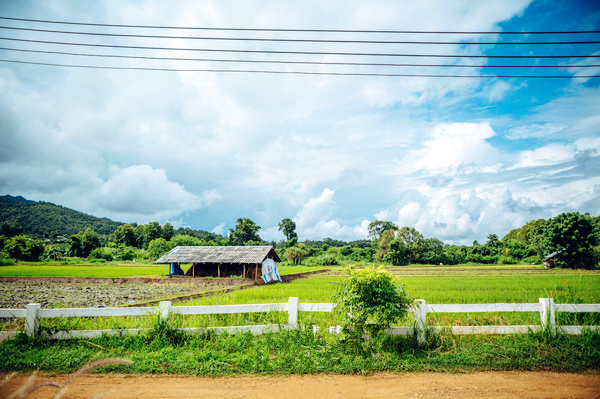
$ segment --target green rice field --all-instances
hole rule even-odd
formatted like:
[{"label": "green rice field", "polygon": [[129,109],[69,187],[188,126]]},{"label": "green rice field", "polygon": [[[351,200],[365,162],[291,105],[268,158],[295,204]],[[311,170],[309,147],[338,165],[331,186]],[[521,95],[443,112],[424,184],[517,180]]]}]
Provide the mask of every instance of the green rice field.
[{"label": "green rice field", "polygon": [[[540,297],[554,298],[556,303],[600,303],[600,271],[547,270],[534,266],[493,266],[429,267],[415,266],[390,268],[396,282],[414,299],[423,299],[430,304],[515,303],[538,303]],[[342,268],[333,268],[326,273],[295,280],[290,283],[263,285],[231,292],[186,300],[173,300],[173,306],[218,305],[264,303],[286,303],[289,297],[298,297],[301,303],[333,303],[337,284],[343,276]],[[428,314],[428,325],[539,325],[539,313],[524,313]],[[287,312],[270,312],[272,313],[219,315],[177,316],[172,319],[177,327],[198,327],[261,324],[287,324]],[[62,319],[42,321],[51,329],[93,329],[149,327],[153,321],[148,318],[130,318]],[[324,328],[337,324],[336,315],[329,313],[300,312],[300,322],[306,325],[314,324]],[[558,322],[564,324],[600,324],[596,314],[573,315],[569,314],[557,314]],[[411,314],[399,325],[411,325],[414,321]],[[287,272],[296,267],[287,267]],[[471,275],[464,274],[467,269]]]},{"label": "green rice field", "polygon": [[[4,266],[0,266],[0,277],[103,277],[107,278],[144,276],[149,277],[153,276],[158,277],[168,275],[169,269],[169,265],[158,265],[151,263],[136,264],[129,262],[124,262],[120,263],[106,265],[90,264],[74,265],[52,264],[28,263],[20,263],[16,265]],[[317,267],[295,266],[280,266],[280,274],[285,275],[308,272],[321,269]],[[183,270],[186,271],[191,265],[184,265]]]}]

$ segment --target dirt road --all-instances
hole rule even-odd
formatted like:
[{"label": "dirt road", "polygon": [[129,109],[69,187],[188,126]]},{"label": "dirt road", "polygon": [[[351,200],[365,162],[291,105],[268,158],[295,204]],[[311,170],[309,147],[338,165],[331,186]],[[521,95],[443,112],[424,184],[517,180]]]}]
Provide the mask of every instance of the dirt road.
[{"label": "dirt road", "polygon": [[[345,399],[356,398],[537,398],[600,398],[600,374],[576,374],[545,372],[484,372],[469,374],[422,373],[408,374],[378,374],[370,376],[324,375],[313,375],[281,377],[237,377],[215,378],[158,375],[149,376],[105,374],[101,375],[86,375],[75,380],[63,398],[91,398],[104,392],[103,398],[205,398],[284,399],[301,398]],[[27,380],[27,376],[17,376],[0,389],[0,398],[6,398]],[[50,398],[57,392],[55,387],[42,387],[28,398]],[[52,380],[61,383],[67,376],[39,377],[38,381]],[[1,375],[2,380],[7,375]]]}]

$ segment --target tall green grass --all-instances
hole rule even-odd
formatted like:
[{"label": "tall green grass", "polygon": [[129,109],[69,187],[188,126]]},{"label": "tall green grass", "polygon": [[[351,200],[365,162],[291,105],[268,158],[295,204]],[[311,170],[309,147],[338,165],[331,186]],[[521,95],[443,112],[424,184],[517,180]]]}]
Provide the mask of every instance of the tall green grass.
[{"label": "tall green grass", "polygon": [[26,265],[0,266],[0,276],[20,277],[119,277],[148,276],[156,276],[168,274],[168,267],[165,265],[150,265],[142,266],[129,264],[125,264],[117,266],[76,265],[47,265],[38,264],[34,265]]},{"label": "tall green grass", "polygon": [[157,323],[150,331],[139,336],[103,337],[98,339],[51,342],[41,339],[31,339],[21,335],[0,345],[0,372],[40,370],[52,373],[70,373],[90,361],[104,358],[121,357],[134,361],[132,365],[108,367],[103,370],[131,373],[195,375],[272,374],[339,373],[343,374],[358,373],[362,374],[383,371],[406,372],[430,372],[434,371],[455,372],[505,370],[545,370],[579,372],[597,372],[600,368],[600,334],[587,332],[582,336],[560,336],[553,338],[543,334],[531,334],[515,336],[453,336],[445,334],[430,336],[426,344],[420,348],[413,337],[389,337],[377,353],[365,355],[358,353],[345,342],[326,334],[313,334],[309,329],[254,336],[250,334],[222,335],[187,335],[172,329],[170,325]]},{"label": "tall green grass", "polygon": [[[159,265],[151,263],[113,262],[98,264],[60,264],[24,263],[4,265],[0,264],[0,276],[20,277],[122,277],[145,276],[166,276],[169,272],[169,265]],[[282,265],[279,269],[281,275],[287,275],[301,273],[312,272],[318,270],[329,269],[325,267],[291,266]],[[191,266],[189,265],[183,265],[184,273]]]}]

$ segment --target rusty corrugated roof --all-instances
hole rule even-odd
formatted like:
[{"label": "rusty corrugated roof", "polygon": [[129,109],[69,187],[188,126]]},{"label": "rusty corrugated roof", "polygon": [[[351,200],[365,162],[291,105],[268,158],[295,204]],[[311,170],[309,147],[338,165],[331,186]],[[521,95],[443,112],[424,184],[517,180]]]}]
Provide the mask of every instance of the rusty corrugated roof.
[{"label": "rusty corrugated roof", "polygon": [[268,257],[273,259],[278,262],[282,262],[275,249],[271,246],[178,246],[157,260],[156,263],[261,263]]}]

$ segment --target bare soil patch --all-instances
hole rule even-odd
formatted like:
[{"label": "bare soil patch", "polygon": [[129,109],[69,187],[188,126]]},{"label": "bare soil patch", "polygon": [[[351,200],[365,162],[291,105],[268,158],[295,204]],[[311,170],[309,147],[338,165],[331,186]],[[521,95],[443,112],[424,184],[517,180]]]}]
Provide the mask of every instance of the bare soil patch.
[{"label": "bare soil patch", "polygon": [[[30,303],[40,303],[43,308],[88,307],[100,307],[149,305],[163,300],[186,299],[192,297],[221,293],[237,289],[251,287],[264,284],[262,280],[254,281],[245,279],[225,278],[206,279],[200,278],[152,278],[144,277],[122,278],[57,277],[0,277],[0,308],[23,308]],[[327,269],[283,276],[283,282],[290,282],[296,279],[306,278],[314,274],[327,272]]]},{"label": "bare soil patch", "polygon": [[248,283],[248,281],[237,279],[161,279],[139,278],[101,278],[27,277],[11,278],[5,277],[0,279],[0,308],[23,308],[29,303],[40,303],[43,308],[70,307],[102,307],[132,305],[152,301],[192,295],[238,287]]},{"label": "bare soil patch", "polygon": [[[104,398],[189,398],[193,397],[210,398],[242,398],[247,399],[268,398],[325,398],[330,399],[345,398],[512,398],[600,398],[600,374],[575,374],[548,372],[482,372],[469,374],[423,373],[391,374],[387,373],[368,376],[346,375],[297,375],[277,377],[252,376],[248,377],[225,377],[215,378],[157,375],[141,375],[100,374],[80,376],[70,386],[64,398],[90,398],[104,392]],[[0,389],[0,397],[7,397],[26,381],[27,376],[19,375]],[[57,388],[43,387],[28,397],[34,399],[51,398]],[[51,380],[61,383],[67,377],[62,375],[56,377],[38,378],[38,381]]]}]

